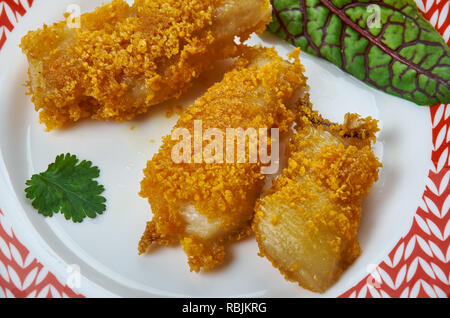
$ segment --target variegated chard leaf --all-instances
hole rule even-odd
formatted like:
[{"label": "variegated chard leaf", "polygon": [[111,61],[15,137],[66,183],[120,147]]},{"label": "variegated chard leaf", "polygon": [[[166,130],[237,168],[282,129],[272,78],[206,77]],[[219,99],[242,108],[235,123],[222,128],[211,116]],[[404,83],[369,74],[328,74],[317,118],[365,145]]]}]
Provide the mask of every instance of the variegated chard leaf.
[{"label": "variegated chard leaf", "polygon": [[419,12],[413,0],[354,1],[347,0],[271,0],[274,11],[274,18],[267,30],[310,53],[325,59],[370,85],[388,93],[410,100],[420,105],[433,105],[439,103],[450,103],[450,50],[440,35]]}]

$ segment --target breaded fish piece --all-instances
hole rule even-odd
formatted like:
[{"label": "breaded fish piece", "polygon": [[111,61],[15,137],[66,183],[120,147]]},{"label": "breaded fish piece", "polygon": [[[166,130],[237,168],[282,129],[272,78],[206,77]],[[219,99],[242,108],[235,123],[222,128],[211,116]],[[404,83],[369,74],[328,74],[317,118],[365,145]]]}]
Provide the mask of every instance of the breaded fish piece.
[{"label": "breaded fish piece", "polygon": [[181,95],[202,72],[210,68],[215,60],[231,57],[238,53],[234,39],[237,35],[244,42],[252,32],[262,32],[271,19],[271,8],[269,0],[136,0],[132,7],[122,0],[115,0],[98,8],[94,12],[82,14],[79,28],[70,28],[65,21],[29,33],[22,39],[21,46],[29,61],[29,87],[36,110],[40,112],[40,120],[50,130],[87,118],[106,120],[126,121],[146,112],[151,106]]},{"label": "breaded fish piece", "polygon": [[[139,253],[145,253],[151,244],[162,245],[181,244],[188,257],[188,261],[191,271],[209,270],[223,262],[225,254],[225,245],[229,242],[238,240],[248,235],[251,231],[250,227],[255,201],[259,196],[264,183],[264,176],[261,171],[261,162],[251,163],[247,159],[245,163],[228,162],[196,163],[193,152],[191,163],[176,164],[172,159],[172,151],[179,140],[172,140],[171,135],[163,139],[163,145],[144,170],[145,177],[141,184],[141,196],[147,198],[152,208],[153,218],[149,223],[139,244]],[[225,74],[222,81],[214,85],[182,115],[173,131],[184,128],[194,137],[194,121],[201,121],[203,134],[212,127],[218,129],[225,134],[228,128],[256,129],[278,127],[281,134],[288,132],[296,115],[286,107],[296,98],[296,94],[306,88],[306,79],[303,75],[304,69],[298,58],[298,48],[292,56],[295,60],[291,63],[280,58],[273,49],[255,48],[246,48],[229,72]],[[209,142],[203,142],[204,149]]]},{"label": "breaded fish piece", "polygon": [[381,165],[371,150],[371,143],[375,141],[375,134],[377,130],[377,121],[370,118],[363,119],[354,114],[347,114],[343,125],[333,124],[311,110],[310,106],[300,109],[297,131],[288,144],[288,166],[274,183],[269,193],[257,202],[252,227],[255,232],[261,255],[267,257],[272,263],[287,279],[315,292],[324,292],[336,282],[342,273],[360,255],[361,250],[356,237],[361,219],[361,202],[368,193],[373,183],[377,181]]}]

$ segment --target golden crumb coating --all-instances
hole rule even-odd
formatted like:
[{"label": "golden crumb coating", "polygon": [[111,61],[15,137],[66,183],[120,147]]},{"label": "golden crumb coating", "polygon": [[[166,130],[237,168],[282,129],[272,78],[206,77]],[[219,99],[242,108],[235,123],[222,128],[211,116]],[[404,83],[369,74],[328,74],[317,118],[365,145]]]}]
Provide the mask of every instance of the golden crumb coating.
[{"label": "golden crumb coating", "polygon": [[[251,163],[247,160],[243,163],[230,162],[195,163],[194,152],[189,156],[193,162],[176,164],[172,159],[172,150],[179,141],[168,136],[163,139],[163,145],[144,170],[145,177],[141,184],[141,196],[148,198],[152,208],[153,216],[139,244],[139,252],[143,254],[152,243],[163,244],[181,243],[188,259],[191,270],[198,271],[202,269],[206,271],[223,262],[226,242],[238,240],[250,233],[250,222],[253,215],[254,204],[259,195],[264,182],[264,177],[261,172],[261,162]],[[304,69],[298,58],[299,49],[296,49],[292,63],[285,61],[279,57],[273,49],[253,48],[246,48],[230,71],[226,73],[222,81],[214,85],[183,114],[173,130],[185,128],[194,136],[195,121],[201,121],[203,134],[211,127],[224,132],[229,128],[256,129],[278,127],[281,133],[288,132],[296,115],[285,106],[293,100],[297,92],[306,89],[306,79],[303,75]],[[209,142],[203,141],[204,150]]]},{"label": "golden crumb coating", "polygon": [[28,84],[36,110],[40,112],[40,120],[50,130],[87,118],[123,121],[129,120],[147,111],[149,107],[171,98],[179,97],[203,71],[210,68],[215,60],[237,55],[234,39],[238,35],[244,41],[252,32],[262,32],[271,18],[270,0],[136,0],[132,7],[122,0],[114,0],[92,12],[81,15],[80,28],[70,28],[65,21],[29,33],[22,39],[21,48],[28,58],[30,80]]},{"label": "golden crumb coating", "polygon": [[256,235],[261,255],[267,257],[272,263],[289,280],[297,282],[303,287],[316,292],[324,292],[337,281],[341,274],[360,254],[360,247],[356,238],[361,218],[361,201],[368,194],[373,183],[377,181],[381,165],[371,150],[370,146],[378,130],[376,120],[369,118],[363,119],[353,114],[348,114],[343,125],[330,123],[308,107],[304,107],[299,110],[297,131],[290,141],[288,147],[289,158],[287,167],[275,182],[269,193],[257,202],[255,215],[252,227]]}]

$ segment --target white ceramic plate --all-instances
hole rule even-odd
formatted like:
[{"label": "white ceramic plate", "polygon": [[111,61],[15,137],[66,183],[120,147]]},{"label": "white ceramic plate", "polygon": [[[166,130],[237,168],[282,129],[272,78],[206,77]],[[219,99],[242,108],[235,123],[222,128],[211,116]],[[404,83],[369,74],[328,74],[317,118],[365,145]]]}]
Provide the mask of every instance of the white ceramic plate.
[{"label": "white ceramic plate", "polygon": [[[182,248],[166,248],[149,255],[137,256],[137,244],[151,215],[148,203],[138,196],[140,182],[143,176],[142,170],[161,144],[161,137],[169,133],[178,118],[166,118],[166,112],[173,105],[189,105],[207,89],[207,85],[198,84],[179,100],[154,107],[149,114],[131,122],[123,123],[84,121],[72,128],[48,133],[38,121],[38,116],[23,85],[27,78],[27,61],[18,46],[21,38],[26,32],[61,19],[69,3],[79,3],[83,12],[93,10],[101,1],[51,1],[36,1],[10,35],[0,53],[0,203],[3,227],[12,227],[21,243],[64,286],[72,272],[68,265],[75,264],[81,269],[81,285],[71,288],[75,293],[90,297],[94,296],[159,297],[164,296],[235,297],[245,296],[260,297],[314,297],[319,296],[287,281],[264,259],[257,256],[258,250],[253,237],[229,247],[232,258],[228,265],[210,273],[202,274],[190,273]],[[414,215],[421,202],[431,164],[430,155],[432,151],[432,129],[429,109],[371,89],[327,62],[302,54],[301,59],[306,68],[313,104],[326,118],[341,122],[345,113],[354,112],[379,119],[381,128],[374,150],[384,166],[378,181],[365,201],[359,239],[363,253],[324,296],[334,297],[343,294],[367,276],[372,268],[382,261],[411,227]],[[44,171],[57,155],[68,152],[89,160],[101,168],[100,182],[106,186],[107,210],[102,216],[76,224],[67,221],[59,214],[49,219],[36,213],[24,195],[25,182],[32,174]],[[250,43],[275,47],[284,57],[293,47],[271,36],[252,37]],[[221,68],[217,68],[206,76],[210,82],[221,77]],[[27,288],[35,282],[25,286],[25,278],[19,278],[20,285]],[[28,262],[22,252],[22,263]],[[9,283],[15,279],[9,273]]]}]

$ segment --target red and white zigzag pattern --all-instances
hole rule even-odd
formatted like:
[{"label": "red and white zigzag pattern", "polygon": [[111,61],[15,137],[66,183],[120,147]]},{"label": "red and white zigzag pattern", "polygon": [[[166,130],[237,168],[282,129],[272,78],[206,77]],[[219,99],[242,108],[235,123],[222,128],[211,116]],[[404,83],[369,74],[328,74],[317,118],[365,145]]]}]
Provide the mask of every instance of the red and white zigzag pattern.
[{"label": "red and white zigzag pattern", "polygon": [[13,31],[15,26],[19,21],[19,17],[23,17],[33,4],[34,0],[0,0],[0,51],[7,40],[7,34]]},{"label": "red and white zigzag pattern", "polygon": [[[423,199],[415,214],[411,230],[396,245],[383,262],[360,282],[339,297],[450,297],[450,212],[450,189],[449,185],[450,173],[450,105],[434,105],[430,109],[433,131],[433,151],[431,157],[434,167],[430,170]],[[38,262],[16,236],[8,223],[7,216],[0,211],[0,297],[83,297],[61,283]],[[0,0],[0,51],[6,41],[8,35],[33,4],[34,0]],[[446,0],[416,0],[419,8],[423,14],[443,36],[446,42],[450,44],[450,22],[449,13],[450,2]]]},{"label": "red and white zigzag pattern", "polygon": [[430,22],[443,37],[446,42],[449,43],[450,37],[450,25],[449,21],[450,17],[450,2],[447,0],[416,0],[418,7],[426,19],[430,21]]},{"label": "red and white zigzag pattern", "polygon": [[80,297],[68,287],[61,284],[54,275],[46,270],[17,238],[7,220],[4,214],[0,210],[0,298],[7,297],[40,297]]}]

